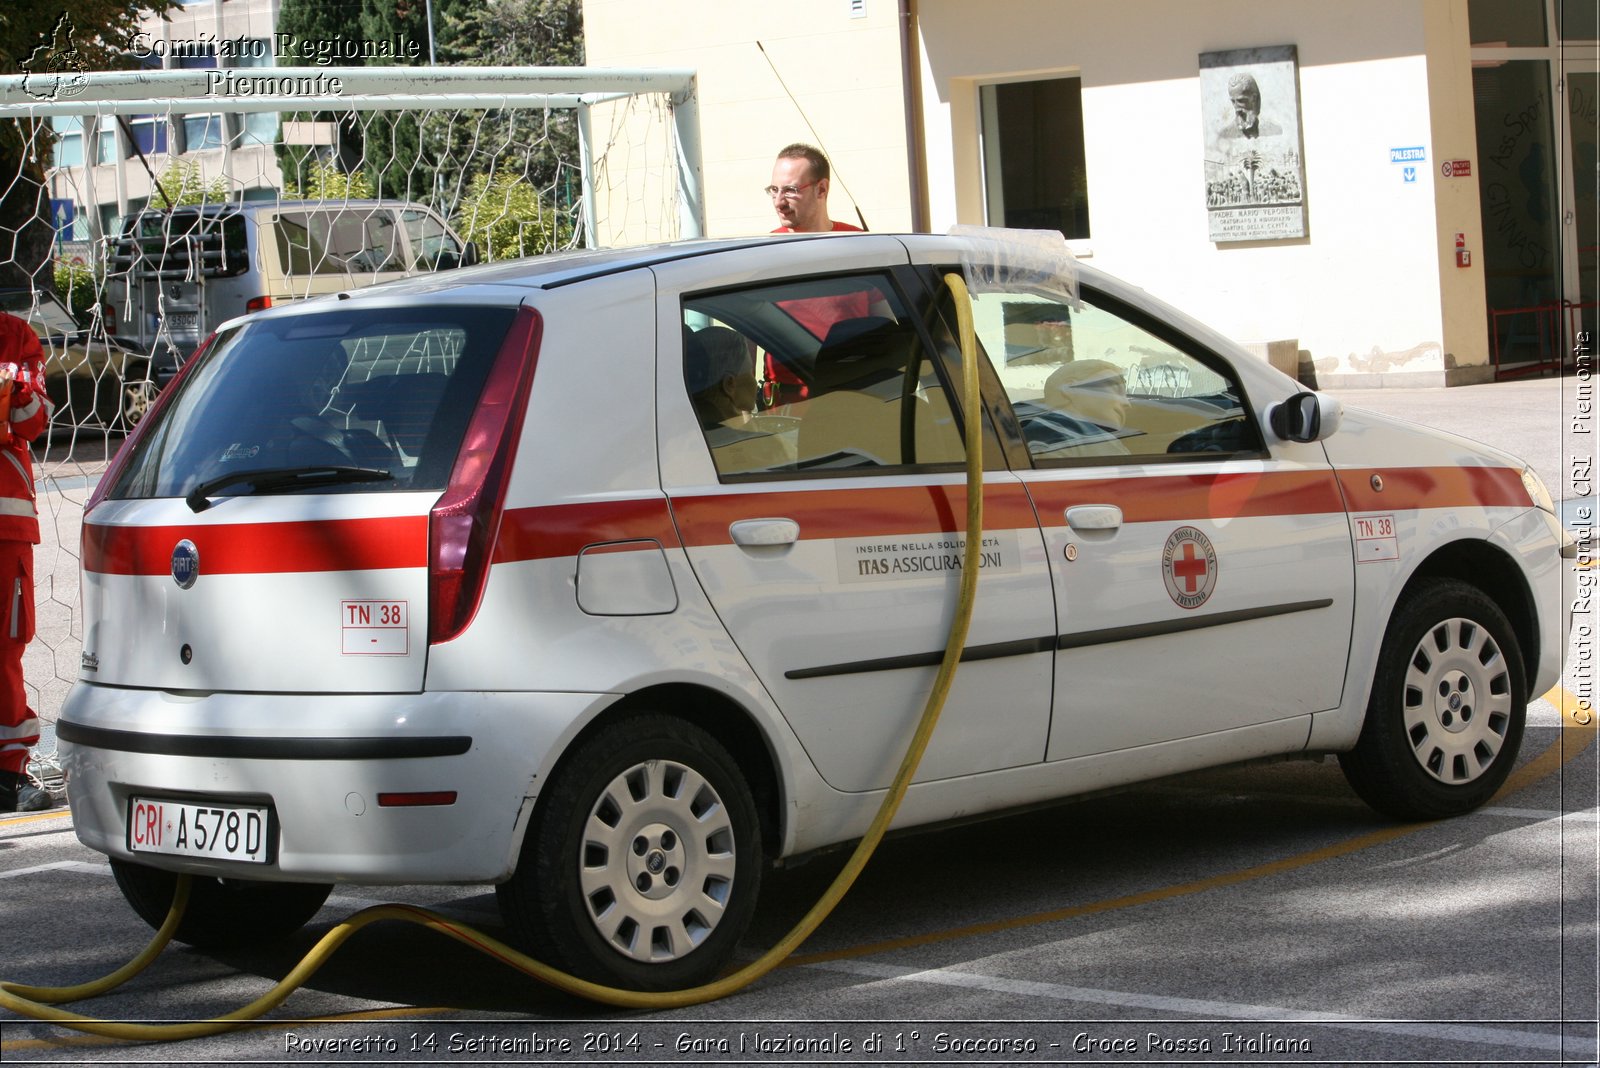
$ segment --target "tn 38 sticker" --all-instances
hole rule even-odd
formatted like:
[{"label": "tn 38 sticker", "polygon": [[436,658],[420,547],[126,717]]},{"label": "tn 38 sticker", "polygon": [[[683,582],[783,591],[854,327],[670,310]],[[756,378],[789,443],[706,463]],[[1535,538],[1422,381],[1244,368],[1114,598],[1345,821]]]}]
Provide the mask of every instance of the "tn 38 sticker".
[{"label": "tn 38 sticker", "polygon": [[404,600],[346,600],[341,602],[341,654],[348,655],[406,656],[409,652],[409,615],[408,602]]},{"label": "tn 38 sticker", "polygon": [[1352,519],[1357,563],[1364,563],[1399,559],[1399,553],[1397,532],[1393,514],[1356,516]]}]

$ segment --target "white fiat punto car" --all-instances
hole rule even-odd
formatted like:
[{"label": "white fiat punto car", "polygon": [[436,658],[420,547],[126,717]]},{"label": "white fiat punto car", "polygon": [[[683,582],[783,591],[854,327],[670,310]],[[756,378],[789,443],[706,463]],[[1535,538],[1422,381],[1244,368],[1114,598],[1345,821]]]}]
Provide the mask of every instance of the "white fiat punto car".
[{"label": "white fiat punto car", "polygon": [[1081,266],[1075,301],[1000,269],[972,304],[981,357],[981,411],[962,405],[954,299],[940,279],[970,252],[965,237],[859,234],[697,242],[486,265],[260,313],[224,326],[163,395],[101,481],[83,524],[84,660],[57,726],[78,836],[110,859],[125,897],[153,925],[165,915],[177,871],[200,876],[179,937],[201,946],[279,937],[310,919],[335,883],[495,883],[511,935],[542,958],[596,981],[648,989],[686,987],[719,971],[747,926],[766,865],[863,835],[896,771],[939,664],[962,570],[966,420],[981,420],[986,518],[974,615],[954,688],[895,826],[920,825],[1269,755],[1338,753],[1356,793],[1396,819],[1463,813],[1490,798],[1516,760],[1528,699],[1557,682],[1565,645],[1560,582],[1570,548],[1545,487],[1520,461],[1474,442],[1339,408],[1142,291]]}]

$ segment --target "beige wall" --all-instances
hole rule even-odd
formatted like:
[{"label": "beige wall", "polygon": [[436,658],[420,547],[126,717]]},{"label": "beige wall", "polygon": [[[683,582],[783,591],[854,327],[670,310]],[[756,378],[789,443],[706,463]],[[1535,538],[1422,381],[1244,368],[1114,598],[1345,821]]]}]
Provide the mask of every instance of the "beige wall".
[{"label": "beige wall", "polygon": [[906,230],[910,223],[898,18],[895,0],[864,0],[865,17],[851,18],[851,0],[794,0],[784,3],[719,0],[584,0],[586,63],[602,67],[687,67],[697,69],[702,125],[703,186],[710,237],[768,232],[778,223],[761,188],[768,184],[776,151],[794,141],[820,142],[835,168],[829,209],[834,218],[859,225],[854,207],[858,204],[872,230]]},{"label": "beige wall", "polygon": [[[1440,177],[1441,160],[1476,158],[1465,2],[1458,0],[1009,0],[914,0],[926,208],[931,230],[984,221],[976,93],[982,83],[1064,74],[1082,77],[1092,238],[1079,249],[1092,263],[1127,278],[1245,342],[1296,339],[1329,384],[1434,384],[1478,378],[1487,366],[1476,179]],[[851,0],[796,0],[779,6],[730,0],[584,0],[589,63],[598,66],[687,66],[700,70],[708,233],[723,235],[766,231],[773,223],[762,194],[776,147],[813,136],[755,43],[762,41],[876,231],[912,226],[896,0],[861,0],[864,18],[850,18]],[[1308,238],[1219,246],[1206,237],[1198,60],[1200,52],[1282,44],[1298,46]],[[1415,182],[1406,184],[1388,150],[1420,144],[1428,150]],[[1469,269],[1455,267],[1454,233],[1476,254]],[[836,185],[832,215],[853,222],[850,199]]]},{"label": "beige wall", "polygon": [[[1453,234],[1462,230],[1476,249],[1477,194],[1474,180],[1438,178],[1439,159],[1475,156],[1464,5],[1447,0],[1287,0],[1266,4],[1251,0],[1070,0],[1012,0],[980,6],[960,0],[919,0],[917,6],[924,61],[921,81],[932,229],[983,221],[976,98],[982,83],[1067,73],[1082,77],[1092,238],[1079,247],[1091,262],[1145,287],[1243,341],[1297,338],[1327,382],[1384,374],[1388,383],[1443,381],[1446,365],[1486,364],[1480,267],[1455,268]],[[1223,246],[1208,241],[1204,208],[1198,58],[1200,52],[1282,44],[1297,45],[1308,214],[1307,239]],[[1412,185],[1389,159],[1389,148],[1426,145],[1429,156]]]}]

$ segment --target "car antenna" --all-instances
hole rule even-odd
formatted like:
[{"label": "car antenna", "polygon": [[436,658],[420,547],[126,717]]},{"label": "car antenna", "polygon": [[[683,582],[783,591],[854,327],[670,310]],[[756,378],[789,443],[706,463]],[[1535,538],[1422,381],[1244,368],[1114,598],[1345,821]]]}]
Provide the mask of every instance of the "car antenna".
[{"label": "car antenna", "polygon": [[[807,125],[817,146],[826,153],[822,140],[800,103],[790,90],[761,41],[758,39],[754,42],[768,63],[780,85]],[[840,176],[837,166],[833,164],[830,155],[830,166],[833,178],[839,181],[840,186],[850,198],[863,230],[870,230],[858,203]]]},{"label": "car antenna", "polygon": [[125,116],[117,115],[117,121],[129,143],[135,152],[150,177],[152,186],[160,193],[169,211],[174,207],[171,196],[157,177],[149,161],[134,135],[128,120]]}]

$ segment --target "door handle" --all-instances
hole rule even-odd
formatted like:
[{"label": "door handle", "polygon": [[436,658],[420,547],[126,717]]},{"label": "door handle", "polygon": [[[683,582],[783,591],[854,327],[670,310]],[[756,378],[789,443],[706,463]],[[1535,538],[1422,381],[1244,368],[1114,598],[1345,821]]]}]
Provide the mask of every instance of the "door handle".
[{"label": "door handle", "polygon": [[744,547],[755,547],[789,545],[798,540],[800,528],[795,520],[784,518],[762,518],[734,522],[729,528],[729,534],[735,544]]},{"label": "door handle", "polygon": [[1065,510],[1064,517],[1069,528],[1076,533],[1087,534],[1092,532],[1111,533],[1119,529],[1123,518],[1121,510],[1118,506],[1099,504],[1074,506]]}]

